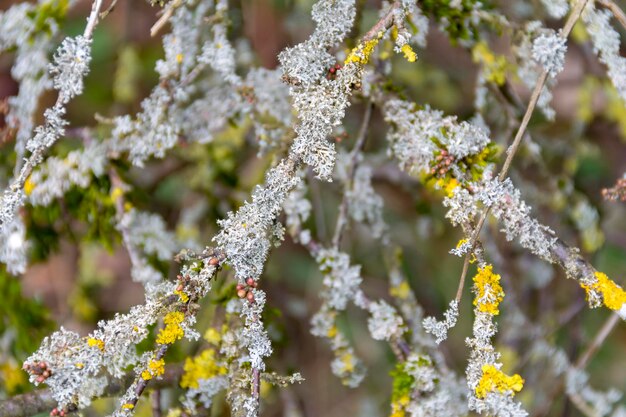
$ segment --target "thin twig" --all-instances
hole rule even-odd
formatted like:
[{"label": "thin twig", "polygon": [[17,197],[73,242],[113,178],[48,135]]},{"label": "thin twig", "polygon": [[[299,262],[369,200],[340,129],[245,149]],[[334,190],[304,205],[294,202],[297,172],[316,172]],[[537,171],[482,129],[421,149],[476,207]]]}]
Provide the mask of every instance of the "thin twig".
[{"label": "thin twig", "polygon": [[579,411],[587,417],[601,417],[601,415],[588,405],[584,400],[578,393],[575,393],[568,396],[570,400]]},{"label": "thin twig", "polygon": [[[55,141],[53,143],[45,146],[38,146],[24,162],[25,163],[21,166],[23,160],[18,160],[16,163],[16,171],[20,172],[10,186],[10,192],[17,193],[23,189],[26,181],[32,173],[35,167],[40,164],[43,159],[46,152]],[[91,39],[96,26],[99,21],[99,14],[103,0],[95,0],[92,5],[92,9],[88,18],[87,24],[83,33],[83,37],[86,39]],[[55,104],[52,108],[63,108],[65,104],[61,95],[62,94],[58,94]],[[0,228],[2,225],[0,222]]]},{"label": "thin twig", "polygon": [[259,368],[255,368],[253,369],[252,380],[252,396],[257,402],[258,403],[260,396],[260,370]]},{"label": "thin twig", "polygon": [[466,276],[470,261],[470,257],[469,253],[465,256],[461,277],[458,285],[457,292],[455,297],[455,301],[459,304],[461,300],[465,282]]},{"label": "thin twig", "polygon": [[340,244],[341,238],[348,222],[347,220],[348,200],[348,192],[353,186],[356,169],[359,163],[358,158],[362,149],[364,147],[367,135],[367,130],[370,122],[373,105],[370,100],[368,101],[361,125],[353,148],[349,157],[349,163],[345,187],[341,203],[340,204],[336,226],[332,242],[332,246],[338,249]]},{"label": "thin twig", "polygon": [[[538,101],[539,97],[548,77],[548,71],[544,69],[541,73],[532,92],[531,97],[521,123],[518,129],[512,144],[507,151],[507,156],[498,176],[499,183],[506,178],[513,159],[518,150]],[[470,240],[470,249],[466,255],[464,266],[461,277],[459,281],[459,289],[457,293],[462,292],[468,268],[464,267],[468,262],[473,251],[483,226],[490,211],[490,206],[484,209]],[[565,24],[559,35],[563,38],[567,38],[581,14],[588,0],[580,0],[576,5]]]},{"label": "thin twig", "polygon": [[394,24],[395,18],[395,10],[400,9],[402,6],[400,1],[396,1],[390,6],[386,15],[384,16],[361,38],[360,43],[363,43],[380,37],[380,34],[383,33],[390,28]]},{"label": "thin twig", "polygon": [[175,0],[168,4],[166,9],[163,14],[151,28],[150,31],[150,36],[153,37],[157,35],[164,25],[168,22],[176,8],[182,4],[182,0]]},{"label": "thin twig", "polygon": [[626,15],[622,9],[612,0],[596,0],[598,4],[612,12],[617,21],[626,29]]},{"label": "thin twig", "polygon": [[90,39],[96,26],[99,21],[99,13],[102,6],[103,0],[95,0],[93,3],[91,12],[89,18],[83,34],[83,37]]},{"label": "thin twig", "polygon": [[112,12],[117,4],[118,0],[112,0],[111,4],[109,6],[104,12],[100,13],[99,18],[101,20],[105,18],[108,14]]},{"label": "thin twig", "polygon": [[580,356],[574,366],[579,369],[584,369],[614,328],[621,318],[616,313],[612,313],[608,319],[607,319],[594,338],[587,348]]},{"label": "thin twig", "polygon": [[[583,370],[601,346],[617,323],[620,318],[616,313],[612,313],[597,333],[592,341],[585,350],[578,358],[573,366],[574,369]],[[553,388],[549,395],[545,406],[532,415],[538,417],[542,417],[548,415],[553,404],[552,400],[558,396],[565,386],[565,381],[561,379]],[[568,396],[579,411],[589,417],[594,417],[598,415],[587,405],[582,398],[578,397],[575,393]],[[565,374],[563,377],[566,378]]]}]

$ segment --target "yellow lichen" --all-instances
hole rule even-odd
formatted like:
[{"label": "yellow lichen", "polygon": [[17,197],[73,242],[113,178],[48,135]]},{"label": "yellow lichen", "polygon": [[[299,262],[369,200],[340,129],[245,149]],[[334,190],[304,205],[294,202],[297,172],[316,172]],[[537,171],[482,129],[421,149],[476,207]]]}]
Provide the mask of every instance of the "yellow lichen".
[{"label": "yellow lichen", "polygon": [[135,408],[134,404],[126,403],[127,404],[123,404],[121,408],[125,410],[131,410]]},{"label": "yellow lichen", "polygon": [[396,297],[403,300],[408,298],[409,295],[411,290],[409,284],[405,281],[404,281],[397,285],[398,286],[391,287],[389,291],[391,296]]},{"label": "yellow lichen", "polygon": [[353,372],[355,367],[354,358],[352,354],[348,352],[343,354],[340,358],[340,360],[343,366],[343,371],[348,373]]},{"label": "yellow lichen", "polygon": [[25,386],[28,382],[26,375],[19,366],[13,363],[7,363],[9,362],[0,364],[0,386],[4,386],[7,393],[12,394],[18,391],[21,387]]},{"label": "yellow lichen", "polygon": [[344,66],[351,63],[356,63],[362,65],[367,64],[372,53],[379,41],[379,37],[360,44],[351,51],[348,55],[344,62]]},{"label": "yellow lichen", "polygon": [[503,393],[509,391],[519,392],[523,387],[524,381],[520,375],[516,374],[512,376],[508,376],[491,364],[482,365],[482,371],[483,373],[475,389],[475,393],[478,398],[485,398],[488,393],[497,391]]},{"label": "yellow lichen", "polygon": [[31,194],[35,187],[35,183],[31,181],[31,176],[29,176],[26,180],[24,184],[24,192],[27,196],[31,195]]},{"label": "yellow lichen", "polygon": [[183,367],[184,371],[182,378],[181,376],[180,386],[183,388],[198,388],[199,384],[198,381],[202,379],[208,379],[219,375],[223,375],[227,373],[227,368],[218,364],[215,358],[215,349],[206,349],[199,355],[193,358],[187,358]]},{"label": "yellow lichen", "polygon": [[170,344],[182,338],[184,334],[184,332],[180,325],[184,318],[184,314],[181,312],[169,312],[164,318],[165,327],[161,329],[157,337],[156,342],[159,344]]},{"label": "yellow lichen", "polygon": [[165,417],[180,417],[182,414],[182,410],[179,408],[174,408],[169,410],[167,416]]},{"label": "yellow lichen", "polygon": [[105,343],[102,340],[90,337],[87,341],[88,346],[93,347],[97,347],[99,350],[104,351],[105,347]]},{"label": "yellow lichen", "polygon": [[405,409],[408,405],[410,401],[410,397],[407,393],[399,398],[391,404],[392,410],[390,417],[404,417],[406,414]]},{"label": "yellow lichen", "polygon": [[408,62],[415,62],[417,58],[417,56],[409,44],[406,44],[401,47],[401,50],[403,53]]},{"label": "yellow lichen", "polygon": [[337,331],[338,331],[336,326],[334,325],[332,326],[331,326],[327,332],[327,337],[329,338],[333,338],[337,335]]},{"label": "yellow lichen", "polygon": [[[462,239],[460,240],[459,240],[456,246],[457,251],[463,244],[464,244],[468,242],[468,240],[466,239]],[[476,258],[474,254],[475,253],[472,253],[469,262],[472,264],[476,262]]]},{"label": "yellow lichen", "polygon": [[619,310],[626,301],[626,292],[618,285],[614,282],[604,273],[597,271],[594,274],[597,280],[594,284],[586,285],[581,283],[581,287],[587,292],[587,296],[589,299],[590,292],[598,292],[602,294],[604,306],[612,310]]},{"label": "yellow lichen", "polygon": [[493,273],[491,264],[486,266],[486,267],[478,269],[478,273],[474,276],[473,280],[475,284],[475,290],[476,296],[473,303],[475,307],[477,305],[479,311],[495,315],[499,314],[498,306],[504,297],[504,292],[499,282],[500,280],[500,276]]},{"label": "yellow lichen", "polygon": [[436,190],[441,190],[447,197],[451,197],[453,194],[455,189],[459,186],[459,182],[454,178],[440,178],[436,179],[432,179],[428,180],[427,185],[434,188]]},{"label": "yellow lichen", "polygon": [[510,65],[506,57],[507,56],[494,54],[485,42],[478,42],[472,49],[472,55],[474,62],[483,64],[484,77],[486,81],[492,82],[498,85],[503,85],[506,80],[506,74],[507,70]]},{"label": "yellow lichen", "polygon": [[124,193],[122,189],[119,187],[114,187],[111,191],[110,195],[112,200],[115,201],[121,197],[122,197]]},{"label": "yellow lichen", "polygon": [[208,329],[207,330],[203,336],[205,340],[211,344],[216,345],[218,345],[221,341],[221,333],[216,329],[212,327]]},{"label": "yellow lichen", "polygon": [[175,294],[179,296],[181,302],[186,303],[188,302],[189,298],[189,297],[185,292],[177,290],[175,290],[174,293]]},{"label": "yellow lichen", "polygon": [[164,365],[165,363],[163,359],[159,360],[151,360],[148,364],[148,368],[141,373],[141,377],[145,380],[149,380],[153,378],[164,374]]}]

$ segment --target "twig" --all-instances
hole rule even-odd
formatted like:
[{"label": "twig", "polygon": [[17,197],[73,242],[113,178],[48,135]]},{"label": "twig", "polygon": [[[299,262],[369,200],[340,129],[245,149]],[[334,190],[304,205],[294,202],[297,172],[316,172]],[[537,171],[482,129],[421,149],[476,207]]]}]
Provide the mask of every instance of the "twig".
[{"label": "twig", "polygon": [[580,356],[576,362],[575,367],[579,369],[584,369],[592,358],[602,345],[605,340],[619,321],[620,317],[616,313],[612,313],[610,317],[607,319],[594,338],[591,343],[587,348]]},{"label": "twig", "polygon": [[611,11],[614,16],[626,30],[626,15],[622,9],[612,0],[596,0],[598,4],[607,9]]},{"label": "twig", "polygon": [[[525,113],[516,134],[512,144],[507,151],[507,156],[497,179],[501,182],[506,178],[513,159],[518,150],[538,101],[540,95],[548,76],[548,71],[544,69],[537,80]],[[459,289],[457,293],[462,292],[468,268],[466,266],[475,247],[480,233],[490,211],[490,206],[484,209],[470,240],[470,249],[466,255],[464,266],[461,277],[459,281]],[[560,34],[561,37],[567,39],[576,22],[579,18],[588,0],[580,0],[576,5],[565,24]]]},{"label": "twig", "polygon": [[[618,322],[620,317],[616,313],[612,313],[597,333],[592,341],[585,350],[578,358],[573,366],[574,369],[581,370],[585,368],[593,356],[598,350]],[[537,417],[548,415],[553,404],[552,400],[558,395],[565,386],[565,382],[562,380],[553,387],[548,398],[547,404],[533,415]],[[589,407],[577,394],[573,394],[568,396],[579,411],[589,417],[593,417],[597,416],[594,410]]]},{"label": "twig", "polygon": [[89,18],[83,34],[83,37],[90,39],[96,26],[100,19],[99,16],[99,12],[102,6],[103,0],[95,0],[93,3],[91,12]]},{"label": "twig", "polygon": [[349,156],[349,164],[346,182],[342,200],[340,204],[336,227],[332,241],[332,246],[338,249],[340,244],[341,238],[347,224],[348,192],[353,186],[356,169],[358,165],[358,157],[365,143],[367,135],[367,130],[371,117],[373,105],[370,100],[368,101],[361,125],[355,143],[354,147]]},{"label": "twig", "polygon": [[118,0],[112,0],[111,4],[109,6],[104,12],[100,13],[99,18],[100,19],[104,19],[108,14],[112,12],[117,4]]},{"label": "twig", "polygon": [[601,417],[601,415],[599,414],[587,404],[581,396],[576,393],[568,396],[570,400],[579,411],[587,417]]},{"label": "twig", "polygon": [[182,4],[182,0],[175,0],[168,4],[167,8],[163,14],[151,28],[150,31],[150,36],[152,37],[156,36],[156,35],[169,20],[173,14],[174,10]]},{"label": "twig", "polygon": [[[53,142],[44,146],[38,146],[24,162],[24,165],[20,167],[22,160],[16,161],[16,171],[20,172],[11,184],[9,188],[12,193],[19,193],[24,187],[26,181],[32,173],[35,167],[41,163],[47,150],[56,142],[57,137]],[[96,26],[99,21],[99,12],[102,6],[103,0],[94,0],[92,7],[83,35],[84,39],[91,39]],[[55,104],[50,108],[64,108],[65,104],[61,94],[58,94]],[[2,227],[3,223],[0,223],[0,227]]]},{"label": "twig", "polygon": [[383,32],[389,29],[394,24],[395,16],[395,10],[396,10],[402,7],[400,1],[394,1],[394,3],[390,6],[388,11],[369,31],[364,34],[359,43],[363,43],[368,41],[379,37],[379,33]]},{"label": "twig", "polygon": [[[28,417],[49,411],[57,406],[57,402],[52,396],[52,392],[48,389],[42,389],[14,396],[9,399],[0,402],[0,417]],[[168,368],[160,379],[154,381],[153,385],[155,388],[168,387],[174,382],[179,380],[182,373],[182,366]],[[129,375],[122,379],[116,379],[110,382],[105,391],[105,396],[114,396],[124,391],[132,382],[134,378]]]},{"label": "twig", "polygon": [[461,300],[465,282],[466,276],[470,261],[470,254],[468,253],[465,258],[464,261],[461,277],[458,285],[457,292],[455,297],[455,301],[459,304]]},{"label": "twig", "polygon": [[258,405],[258,403],[260,396],[260,369],[256,368],[253,369],[252,378],[252,396],[256,401]]}]

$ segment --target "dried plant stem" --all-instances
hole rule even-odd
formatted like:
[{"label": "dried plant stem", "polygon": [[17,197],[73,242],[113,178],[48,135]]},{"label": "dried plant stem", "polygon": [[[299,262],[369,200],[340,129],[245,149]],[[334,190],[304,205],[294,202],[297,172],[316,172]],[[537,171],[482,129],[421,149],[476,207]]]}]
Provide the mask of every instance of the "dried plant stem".
[{"label": "dried plant stem", "polygon": [[[514,157],[518,150],[527,128],[532,115],[537,104],[538,100],[547,80],[548,75],[548,71],[544,69],[538,79],[533,90],[521,123],[518,129],[514,139],[507,151],[507,156],[498,176],[500,182],[506,178]],[[459,287],[457,293],[457,301],[460,302],[467,272],[470,257],[475,247],[483,226],[490,211],[490,207],[486,207],[483,211],[476,227],[470,239],[470,249],[466,255],[463,270],[459,282]],[[572,11],[559,35],[563,38],[567,38],[576,23],[580,17],[588,0],[580,0]]]}]

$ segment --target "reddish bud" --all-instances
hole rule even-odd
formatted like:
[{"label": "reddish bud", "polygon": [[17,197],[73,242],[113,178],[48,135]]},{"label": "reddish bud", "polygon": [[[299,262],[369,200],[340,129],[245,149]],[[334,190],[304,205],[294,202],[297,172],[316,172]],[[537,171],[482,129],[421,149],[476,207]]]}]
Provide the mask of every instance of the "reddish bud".
[{"label": "reddish bud", "polygon": [[239,298],[243,298],[246,297],[247,292],[244,288],[237,290],[237,295]]},{"label": "reddish bud", "polygon": [[246,297],[249,302],[252,303],[254,302],[254,294],[252,292],[248,292]]},{"label": "reddish bud", "polygon": [[246,283],[249,286],[255,287],[256,285],[256,283],[254,279],[250,277],[251,278],[247,278]]},{"label": "reddish bud", "polygon": [[37,383],[43,383],[45,381],[45,377],[41,375],[37,377],[36,380]]},{"label": "reddish bud", "polygon": [[219,260],[215,257],[211,257],[209,260],[209,265],[213,266],[217,266],[219,264]]}]

